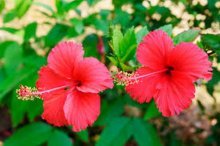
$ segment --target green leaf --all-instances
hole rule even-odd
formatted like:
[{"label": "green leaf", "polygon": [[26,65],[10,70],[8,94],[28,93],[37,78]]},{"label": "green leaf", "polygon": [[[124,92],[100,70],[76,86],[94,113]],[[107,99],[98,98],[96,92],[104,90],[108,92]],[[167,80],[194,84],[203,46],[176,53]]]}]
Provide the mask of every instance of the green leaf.
[{"label": "green leaf", "polygon": [[129,25],[129,22],[131,18],[130,14],[125,11],[123,11],[120,9],[116,9],[115,12],[115,16],[113,20],[113,24],[119,24],[124,28]]},{"label": "green leaf", "polygon": [[61,40],[63,39],[68,31],[69,27],[63,24],[56,23],[49,32],[45,38],[45,45],[49,47],[53,47],[55,45]]},{"label": "green leaf", "polygon": [[33,4],[41,7],[51,12],[52,14],[55,13],[53,9],[50,5],[45,4],[41,2],[36,2],[36,0]]},{"label": "green leaf", "polygon": [[20,30],[15,28],[9,27],[0,27],[0,30],[2,30],[6,31],[10,33],[14,33],[13,34],[19,31]]},{"label": "green leaf", "polygon": [[206,47],[207,47],[213,50],[218,54],[220,54],[220,34],[215,34],[217,35],[211,34],[204,34],[203,36],[202,34],[201,41],[202,39],[202,44]]},{"label": "green leaf", "polygon": [[46,64],[46,58],[45,57],[39,56],[35,54],[31,55],[29,55],[24,57],[23,60],[24,65],[29,66],[30,66],[37,69],[41,67]]},{"label": "green leaf", "polygon": [[165,25],[157,29],[160,29],[164,31],[170,36],[172,35],[172,30],[173,28],[171,24],[167,24],[169,25]]},{"label": "green leaf", "polygon": [[0,100],[17,85],[20,81],[28,77],[33,74],[36,70],[37,69],[30,68],[26,67],[28,68],[25,68],[16,72],[13,74],[11,74],[0,83]]},{"label": "green leaf", "polygon": [[138,145],[139,146],[162,146],[162,144],[161,144],[159,136],[158,136],[156,131],[151,125],[141,119],[135,118],[132,121],[133,128],[133,132],[134,138],[136,141]]},{"label": "green leaf", "polygon": [[215,85],[217,85],[220,81],[220,72],[216,69],[218,68],[213,67],[213,72],[212,70],[213,74],[212,78],[207,84],[207,90],[209,94],[213,95]]},{"label": "green leaf", "polygon": [[122,42],[123,36],[123,35],[119,27],[114,27],[113,30],[112,41],[114,54],[117,56],[121,56],[120,47],[119,49],[120,45],[121,40]]},{"label": "green leaf", "polygon": [[101,126],[108,124],[111,120],[112,119],[118,117],[122,115],[124,111],[124,104],[122,98],[120,98],[112,102],[107,102],[104,108],[104,100],[102,104],[103,105],[101,111],[102,114],[100,115],[98,119],[95,123],[95,125],[100,125],[98,126],[102,125]]},{"label": "green leaf", "polygon": [[127,94],[123,97],[125,101],[125,104],[131,106],[132,107],[136,107],[140,109],[144,109],[143,108],[145,109],[147,105],[146,103],[142,104],[139,103],[135,101],[130,97],[132,96],[130,96]]},{"label": "green leaf", "polygon": [[88,143],[89,141],[89,135],[88,130],[85,130],[81,131],[76,133],[76,134],[79,138],[81,140],[84,142]]},{"label": "green leaf", "polygon": [[93,19],[93,24],[97,30],[101,30],[105,35],[107,35],[109,30],[109,22],[101,19],[95,19],[94,21]]},{"label": "green leaf", "polygon": [[[12,96],[10,108],[11,113],[12,117],[12,123],[13,127],[15,127],[22,122],[22,120],[26,117],[24,116],[28,117],[29,121],[33,121],[35,117],[40,115],[41,114],[43,110],[42,105],[42,100],[38,99],[37,99],[33,101],[29,100],[27,101],[19,100],[17,97],[15,90],[14,89]],[[25,79],[18,83],[21,84],[26,85],[30,87],[34,87],[35,85],[35,83],[38,77],[37,72],[34,73],[34,74]],[[18,89],[20,85],[17,85],[16,88]]]},{"label": "green leaf", "polygon": [[86,0],[89,5],[90,6],[94,5],[101,0]]},{"label": "green leaf", "polygon": [[200,31],[199,30],[191,29],[192,30],[188,30],[181,33],[176,36],[175,36],[173,40],[174,44],[178,44],[182,42],[191,42],[195,40],[198,36]]},{"label": "green leaf", "polygon": [[[0,69],[0,84],[5,78],[5,74],[3,69],[1,67]],[[0,99],[0,104],[1,102],[1,97]]]},{"label": "green leaf", "polygon": [[98,36],[95,34],[91,34],[87,36],[86,37],[83,41],[83,45],[85,52],[85,56],[92,56],[98,58],[100,57],[100,53],[99,55],[97,47],[98,40]]},{"label": "green leaf", "polygon": [[14,45],[18,43],[14,41],[4,41],[6,42],[1,42],[0,45],[0,58],[2,59],[3,56],[4,58],[5,50],[8,50],[6,49],[12,45]]},{"label": "green leaf", "polygon": [[103,131],[100,136],[100,138],[96,144],[96,146],[124,146],[124,145],[129,138],[130,138],[132,133],[131,132],[131,127],[130,123],[131,119],[124,117],[118,117],[120,118],[111,119],[110,123],[107,126]]},{"label": "green leaf", "polygon": [[20,18],[27,12],[31,5],[33,1],[34,0],[24,0],[26,1],[20,0],[16,0],[16,7],[15,5],[16,17],[17,15],[19,19]]},{"label": "green leaf", "polygon": [[75,30],[78,34],[81,34],[82,33],[84,29],[84,25],[82,20],[75,18],[73,18],[69,21],[72,23]]},{"label": "green leaf", "polygon": [[67,134],[63,132],[58,130],[54,130],[51,135],[48,141],[48,146],[72,146],[72,142],[70,138]]},{"label": "green leaf", "polygon": [[[30,75],[28,75],[25,77],[23,77],[18,74],[18,76],[17,77],[17,72],[15,72],[16,76],[13,74],[12,75],[16,77],[13,81],[19,80],[20,81],[16,83],[12,89],[14,94],[8,94],[9,96],[7,96],[8,99],[11,98],[10,110],[12,118],[12,123],[13,127],[15,127],[23,121],[24,117],[26,117],[30,120],[28,121],[33,121],[37,115],[38,117],[42,112],[42,100],[38,99],[37,99],[33,101],[23,101],[18,99],[15,91],[17,91],[14,89],[18,89],[21,84],[24,85],[26,85],[30,87],[34,87],[35,85],[35,83],[38,77],[37,71],[44,63],[44,61],[43,61],[45,58],[37,56],[38,55],[34,55],[32,56],[28,56],[23,59],[24,63],[22,64],[25,66],[24,70],[29,74],[30,72]],[[13,83],[14,82],[10,82],[9,84]],[[11,95],[13,96],[10,97],[10,96]],[[18,84],[19,82],[19,86]]]},{"label": "green leaf", "polygon": [[151,101],[148,105],[148,107],[144,116],[144,119],[147,120],[157,117],[162,114],[159,112],[157,107],[156,106],[155,102],[153,101]]},{"label": "green leaf", "polygon": [[[36,117],[41,115],[43,113],[43,109],[42,104],[43,106],[43,101],[39,99],[37,99],[33,102],[34,101],[29,101],[29,103],[26,108],[27,115],[29,120],[32,122],[33,122]],[[33,109],[32,109],[33,107],[37,107]],[[31,109],[33,110],[30,110]]]},{"label": "green leaf", "polygon": [[16,16],[16,12],[13,10],[10,11],[4,15],[3,20],[4,24],[5,23],[12,21]]},{"label": "green leaf", "polygon": [[25,15],[26,11],[27,12],[31,5],[33,1],[34,0],[24,0],[26,1],[22,0],[16,0],[15,3],[15,8],[10,11],[5,15],[4,14],[3,22],[6,23],[11,21],[15,18],[17,17],[20,18]]},{"label": "green leaf", "polygon": [[205,109],[206,109],[202,102],[198,99],[197,98],[197,103],[199,108],[203,114],[205,113]]},{"label": "green leaf", "polygon": [[33,22],[29,24],[25,27],[24,32],[25,30],[24,34],[25,32],[24,36],[24,40],[27,41],[31,38],[35,38],[36,37],[37,23],[35,22]]},{"label": "green leaf", "polygon": [[40,115],[42,112],[42,100],[38,99],[37,99],[33,101],[23,101],[18,99],[16,94],[14,90],[14,93],[12,97],[11,104],[11,108],[10,106],[11,112],[12,122],[12,126],[15,127],[22,122],[26,115],[28,116],[29,121],[33,121],[35,117]]},{"label": "green leaf", "polygon": [[122,8],[120,7],[128,2],[130,1],[124,0],[119,0],[121,1],[117,0],[112,0],[113,5],[117,8]]},{"label": "green leaf", "polygon": [[84,0],[76,0],[68,2],[69,1],[63,0],[55,0],[55,3],[57,11],[58,14],[63,17],[64,16],[65,18],[64,14],[70,10],[73,10],[77,8],[83,1]]},{"label": "green leaf", "polygon": [[13,73],[18,69],[19,65],[21,65],[22,61],[22,58],[23,50],[19,44],[15,43],[11,43],[6,49],[4,53],[4,67],[5,69],[7,74],[9,75]]},{"label": "green leaf", "polygon": [[137,32],[136,34],[137,44],[139,44],[142,40],[144,36],[148,34],[148,32],[149,32],[147,27],[146,26],[144,27]]},{"label": "green leaf", "polygon": [[114,58],[116,57],[111,56],[107,56],[107,57],[113,64],[117,66],[118,65],[118,61]]},{"label": "green leaf", "polygon": [[83,1],[84,0],[75,0],[68,3],[65,3],[64,7],[65,11],[68,11],[72,9],[73,10],[77,8]]},{"label": "green leaf", "polygon": [[219,1],[217,0],[208,0],[208,6],[209,10],[214,10],[219,8],[216,7],[216,3]]},{"label": "green leaf", "polygon": [[128,61],[134,57],[136,49],[136,37],[134,32],[134,28],[132,28],[128,29],[124,36],[123,35],[118,27],[115,27],[113,30],[113,34],[112,41],[114,54],[119,58],[120,62],[120,63],[124,63],[124,62]]},{"label": "green leaf", "polygon": [[134,30],[134,28],[130,28],[125,34],[123,39],[120,44],[120,49],[122,53],[121,56],[122,54],[121,58],[122,56],[121,61],[124,62],[129,61],[131,59],[135,56],[136,48],[137,44],[136,43],[136,38]]},{"label": "green leaf", "polygon": [[0,0],[0,15],[1,13],[5,7],[5,0]]},{"label": "green leaf", "polygon": [[36,123],[34,123],[21,128],[14,132],[12,136],[11,136],[5,141],[4,146],[35,146],[40,145],[47,141],[50,136],[52,131],[52,127],[44,123],[38,122]]},{"label": "green leaf", "polygon": [[179,138],[175,133],[174,131],[173,134],[172,132],[168,140],[170,142],[169,145],[172,146],[184,146],[184,145],[181,139],[179,139]]},{"label": "green leaf", "polygon": [[64,9],[64,4],[67,2],[63,0],[55,0],[55,4],[57,11],[58,14],[62,16],[62,14],[63,16],[65,12]]}]

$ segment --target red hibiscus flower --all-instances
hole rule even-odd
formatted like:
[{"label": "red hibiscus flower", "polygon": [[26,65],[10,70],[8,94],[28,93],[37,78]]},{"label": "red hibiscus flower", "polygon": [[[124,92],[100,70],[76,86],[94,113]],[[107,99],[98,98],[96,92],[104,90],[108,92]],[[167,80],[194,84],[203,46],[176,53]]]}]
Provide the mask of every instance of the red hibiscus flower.
[{"label": "red hibiscus flower", "polygon": [[[186,109],[191,103],[194,96],[195,90],[194,83],[197,79],[202,78],[209,80],[212,76],[211,71],[211,64],[208,60],[208,55],[195,45],[191,43],[181,43],[175,46],[173,44],[172,40],[166,33],[161,30],[158,30],[151,32],[146,36],[145,36],[142,41],[139,45],[137,51],[137,59],[143,65],[134,74],[126,79],[127,81],[126,90],[135,101],[136,99],[139,103],[148,102],[153,98],[159,109],[164,116],[170,116],[178,114],[184,109]],[[134,83],[129,83],[134,81]]]},{"label": "red hibiscus flower", "polygon": [[106,67],[96,59],[91,57],[87,58],[83,58],[84,53],[81,45],[71,42],[62,42],[52,49],[48,57],[48,65],[41,68],[39,72],[39,78],[37,82],[37,86],[38,92],[34,92],[33,94],[40,94],[40,96],[43,100],[44,111],[41,117],[47,121],[47,122],[56,126],[73,125],[73,131],[79,131],[84,129],[93,124],[95,120],[96,120],[100,113],[100,97],[98,93],[108,88],[113,88],[113,83],[111,77]]}]

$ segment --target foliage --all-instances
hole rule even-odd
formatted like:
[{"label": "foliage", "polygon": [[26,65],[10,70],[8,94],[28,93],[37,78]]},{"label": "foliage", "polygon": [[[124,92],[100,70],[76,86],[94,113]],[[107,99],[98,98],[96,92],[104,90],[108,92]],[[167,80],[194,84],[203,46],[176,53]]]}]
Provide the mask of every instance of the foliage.
[{"label": "foliage", "polygon": [[[89,0],[85,1],[81,0],[55,0],[53,5],[49,5],[33,0],[16,0],[10,9],[6,8],[8,4],[5,0],[0,0],[0,12],[3,23],[0,27],[0,32],[5,35],[10,36],[0,40],[0,110],[5,111],[6,117],[9,117],[10,123],[7,118],[0,118],[0,140],[3,141],[5,146],[30,146],[45,145],[54,146],[87,145],[108,146],[113,145],[117,146],[124,145],[156,146],[167,145],[197,145],[193,142],[187,144],[183,139],[176,137],[175,131],[171,131],[165,136],[161,136],[161,132],[170,124],[161,115],[153,102],[141,105],[131,100],[122,87],[117,85],[112,90],[108,90],[102,93],[101,114],[93,127],[78,133],[73,133],[70,128],[60,128],[54,127],[48,124],[40,118],[43,109],[41,100],[31,101],[18,101],[15,91],[22,84],[29,85],[34,87],[37,79],[37,72],[42,66],[46,64],[46,57],[49,51],[59,42],[63,40],[80,40],[83,44],[86,56],[92,56],[99,59],[108,66],[117,66],[120,70],[133,71],[140,66],[136,60],[135,54],[137,46],[149,31],[157,29],[161,29],[168,33],[173,39],[175,44],[182,42],[192,42],[201,37],[196,43],[209,54],[210,59],[217,64],[220,62],[220,35],[203,33],[215,23],[219,26],[220,16],[220,9],[216,7],[218,0],[208,0],[206,5],[199,3],[193,4],[193,1],[179,0],[175,0],[171,2],[174,5],[183,5],[186,12],[195,19],[186,21],[190,24],[190,29],[174,35],[174,30],[183,20],[183,18],[176,16],[169,7],[165,6],[165,1],[161,0],[155,5],[153,3],[140,0],[111,0],[115,9],[102,9],[89,13],[84,17],[84,10],[79,7],[86,4],[89,9],[94,9],[100,2],[100,0]],[[218,138],[220,126],[219,125],[219,113],[214,114],[209,118],[217,120],[217,124],[212,126],[211,130],[213,131],[206,139],[204,144],[209,145],[216,145],[220,144]],[[213,69],[213,79],[207,83],[202,83],[202,86],[206,87],[210,95],[216,100],[214,94],[215,88],[219,87],[220,75],[219,69],[216,65]],[[35,11],[40,14],[43,18],[42,22],[35,18],[31,21],[22,22],[26,16],[30,15],[32,7],[36,7]],[[104,53],[100,53],[97,47],[101,37],[104,47]],[[204,19],[196,19],[197,15],[205,15]],[[157,120],[162,121],[162,127],[158,128]],[[159,14],[160,18],[155,18],[155,14]],[[127,11],[127,5],[132,11]],[[49,28],[44,31],[44,27]],[[200,27],[201,23],[205,26]]]}]

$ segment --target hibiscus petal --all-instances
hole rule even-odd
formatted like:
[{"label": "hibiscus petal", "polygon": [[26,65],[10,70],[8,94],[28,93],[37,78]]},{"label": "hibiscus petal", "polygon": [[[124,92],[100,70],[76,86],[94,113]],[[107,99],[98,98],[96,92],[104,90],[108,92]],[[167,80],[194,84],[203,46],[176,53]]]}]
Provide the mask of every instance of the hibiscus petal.
[{"label": "hibiscus petal", "polygon": [[42,115],[42,118],[47,121],[47,122],[56,126],[62,126],[67,125],[67,121],[64,114],[64,109],[63,111],[64,104],[66,100],[67,95],[66,92],[55,92],[57,93],[50,94],[46,94],[44,95],[43,104],[44,111]]},{"label": "hibiscus petal", "polygon": [[68,96],[64,106],[64,110],[66,118],[69,124],[73,126],[73,131],[78,132],[87,128],[87,127],[92,125],[99,115],[100,113],[100,98],[98,94],[89,93],[85,93],[77,91],[73,91],[75,92],[68,94]]},{"label": "hibiscus petal", "polygon": [[45,66],[41,68],[39,72],[38,71],[39,76],[38,80],[36,84],[38,90],[41,91],[50,89],[62,86],[67,85],[71,83],[71,80],[67,80],[67,79],[62,77],[55,73],[54,72],[54,71],[47,66]]},{"label": "hibiscus petal", "polygon": [[[66,99],[67,95],[66,91],[64,89],[60,89],[49,93],[42,94],[41,97],[43,100],[43,105],[44,111],[42,115],[42,118],[46,120],[47,122],[56,126],[62,126],[67,125],[67,123],[66,118],[65,118],[63,109],[64,103]],[[49,67],[45,66],[46,67],[42,67],[39,72],[39,78],[36,85],[39,91],[45,91],[45,90],[54,88],[62,86],[67,84],[69,82],[68,81],[59,76],[52,71]]]},{"label": "hibiscus petal", "polygon": [[105,66],[96,59],[91,57],[89,57],[80,62],[79,66],[74,72],[74,78],[82,83],[81,84],[81,85],[76,87],[79,91],[84,92],[97,93],[104,90],[108,88],[112,88],[113,86],[113,82],[109,72]]},{"label": "hibiscus petal", "polygon": [[69,79],[71,78],[73,69],[76,67],[77,63],[81,61],[83,58],[83,54],[84,54],[81,43],[79,44],[72,42],[62,42],[55,46],[52,50],[48,57],[48,66],[55,72],[61,76],[62,76]]},{"label": "hibiscus petal", "polygon": [[[137,83],[130,84],[126,86],[126,90],[132,98],[140,103],[147,102],[149,102],[152,98],[155,93],[156,89],[155,88],[156,84],[160,81],[161,75],[160,73],[156,73],[156,74],[141,78],[140,80],[139,78]],[[154,71],[154,70],[144,67],[140,68],[136,71],[136,75],[137,73],[139,77],[140,76],[148,74],[152,74]]]},{"label": "hibiscus petal", "polygon": [[163,77],[160,81],[156,87],[157,88],[157,92],[154,96],[155,101],[160,111],[162,112],[163,116],[170,116],[177,115],[183,110],[189,107],[192,102],[192,98],[194,98],[195,89],[194,85],[191,80],[191,77],[188,76],[183,73],[178,72],[174,72],[176,73],[173,73],[172,77],[166,76]]},{"label": "hibiscus petal", "polygon": [[151,68],[155,69],[159,69],[164,68],[164,65],[166,62],[167,55],[172,51],[173,47],[174,47],[171,39],[166,33],[161,30],[157,30],[151,32],[143,38],[143,40],[139,45],[137,51],[137,58],[140,63],[145,66]]},{"label": "hibiscus petal", "polygon": [[175,47],[170,55],[169,60],[169,64],[173,64],[174,70],[186,73],[192,77],[194,81],[200,78],[203,78],[208,80],[211,79],[212,74],[211,73],[212,69],[211,67],[211,63],[208,59],[208,55],[201,49],[195,45],[191,43],[181,43]]}]

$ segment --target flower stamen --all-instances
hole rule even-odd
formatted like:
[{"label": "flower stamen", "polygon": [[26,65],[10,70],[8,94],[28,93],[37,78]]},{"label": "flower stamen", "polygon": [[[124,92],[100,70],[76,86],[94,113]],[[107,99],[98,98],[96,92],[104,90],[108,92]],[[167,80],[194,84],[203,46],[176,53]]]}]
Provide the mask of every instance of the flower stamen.
[{"label": "flower stamen", "polygon": [[137,82],[139,80],[136,80],[136,77],[139,75],[136,73],[130,73],[119,71],[121,72],[119,72],[114,75],[113,76],[115,82],[119,85],[124,85],[133,84]]},{"label": "flower stamen", "polygon": [[113,77],[115,82],[119,85],[124,85],[135,84],[141,81],[140,80],[140,79],[151,76],[155,75],[160,73],[167,72],[168,69],[162,69],[164,70],[157,71],[150,73],[142,75],[140,75],[137,73],[131,73],[123,72],[121,71],[114,75]]},{"label": "flower stamen", "polygon": [[40,98],[39,96],[43,94],[48,93],[62,89],[67,90],[69,89],[69,86],[65,86],[67,85],[63,86],[57,87],[50,89],[42,91],[39,91],[35,88],[27,87],[29,86],[20,85],[20,88],[16,90],[17,96],[18,94],[18,99],[23,100],[34,100],[36,98]]}]

